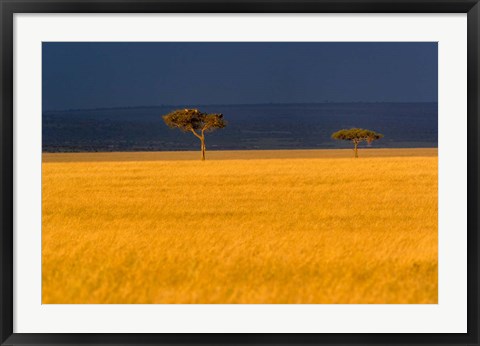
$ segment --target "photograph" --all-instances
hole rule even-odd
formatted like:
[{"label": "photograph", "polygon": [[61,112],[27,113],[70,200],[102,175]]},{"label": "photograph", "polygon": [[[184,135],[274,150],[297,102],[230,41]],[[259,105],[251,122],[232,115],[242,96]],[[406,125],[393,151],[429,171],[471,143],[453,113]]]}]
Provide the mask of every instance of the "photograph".
[{"label": "photograph", "polygon": [[42,56],[41,269],[41,304],[438,304],[438,42],[312,42],[308,41],[208,42],[79,42],[42,41]]}]

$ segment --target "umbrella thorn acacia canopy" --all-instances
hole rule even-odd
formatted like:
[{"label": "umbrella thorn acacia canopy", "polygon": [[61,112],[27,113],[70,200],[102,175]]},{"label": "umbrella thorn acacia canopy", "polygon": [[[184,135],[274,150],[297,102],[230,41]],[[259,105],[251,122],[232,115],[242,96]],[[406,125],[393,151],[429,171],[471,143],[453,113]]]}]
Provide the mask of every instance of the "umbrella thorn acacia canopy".
[{"label": "umbrella thorn acacia canopy", "polygon": [[374,131],[366,129],[356,128],[349,129],[343,129],[332,134],[332,139],[343,140],[356,141],[358,142],[365,141],[369,144],[375,140],[377,140],[383,137],[383,135]]},{"label": "umbrella thorn acacia canopy", "polygon": [[180,110],[176,110],[162,117],[164,121],[170,128],[177,128],[185,132],[194,131],[209,132],[226,127],[227,123],[223,118],[223,114],[210,114],[201,112],[197,109],[184,109]]}]

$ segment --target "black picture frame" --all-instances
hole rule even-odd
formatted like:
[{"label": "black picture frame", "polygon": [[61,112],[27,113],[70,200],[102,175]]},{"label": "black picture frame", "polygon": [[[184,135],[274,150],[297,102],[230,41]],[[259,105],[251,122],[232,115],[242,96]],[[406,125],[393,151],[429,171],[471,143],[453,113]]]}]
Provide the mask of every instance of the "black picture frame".
[{"label": "black picture frame", "polygon": [[[480,38],[479,34],[480,8],[479,0],[294,0],[207,0],[98,0],[70,0],[0,0],[1,36],[1,74],[0,78],[1,102],[1,155],[0,160],[1,188],[0,217],[1,223],[0,284],[1,306],[0,340],[2,345],[157,345],[180,344],[188,345],[201,344],[311,344],[404,345],[424,344],[447,345],[479,345],[479,260],[478,251],[480,250],[478,216],[480,212],[478,203],[479,187],[479,153],[480,55]],[[15,13],[344,13],[467,13],[468,27],[468,176],[468,298],[468,332],[464,334],[443,333],[424,333],[380,334],[366,333],[336,334],[332,333],[320,334],[267,334],[128,334],[94,333],[88,334],[40,333],[30,334],[13,332],[13,264],[13,183],[14,179],[13,114],[13,17]]]}]

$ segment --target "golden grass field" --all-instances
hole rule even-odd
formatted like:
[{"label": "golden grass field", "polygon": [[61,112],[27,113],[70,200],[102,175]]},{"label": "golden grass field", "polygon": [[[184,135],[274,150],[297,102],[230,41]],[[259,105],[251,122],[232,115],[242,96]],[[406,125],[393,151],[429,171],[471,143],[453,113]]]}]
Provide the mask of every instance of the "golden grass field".
[{"label": "golden grass field", "polygon": [[207,162],[198,161],[199,153],[155,153],[43,154],[42,303],[432,303],[438,303],[437,256],[437,149],[360,150],[360,159],[353,159],[351,150],[337,150],[222,152],[207,152]]}]

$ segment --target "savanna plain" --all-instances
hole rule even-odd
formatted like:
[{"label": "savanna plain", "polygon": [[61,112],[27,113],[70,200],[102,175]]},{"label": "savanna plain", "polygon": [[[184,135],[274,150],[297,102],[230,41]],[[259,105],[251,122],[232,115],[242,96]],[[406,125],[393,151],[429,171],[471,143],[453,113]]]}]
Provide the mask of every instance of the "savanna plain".
[{"label": "savanna plain", "polygon": [[198,152],[168,153],[113,153],[43,154],[42,201],[42,300],[43,304],[68,303],[241,303],[245,304],[296,303],[438,303],[437,227],[437,149],[364,149],[358,159],[352,158],[352,150],[304,150],[282,151],[207,152],[207,161],[201,163]]}]

